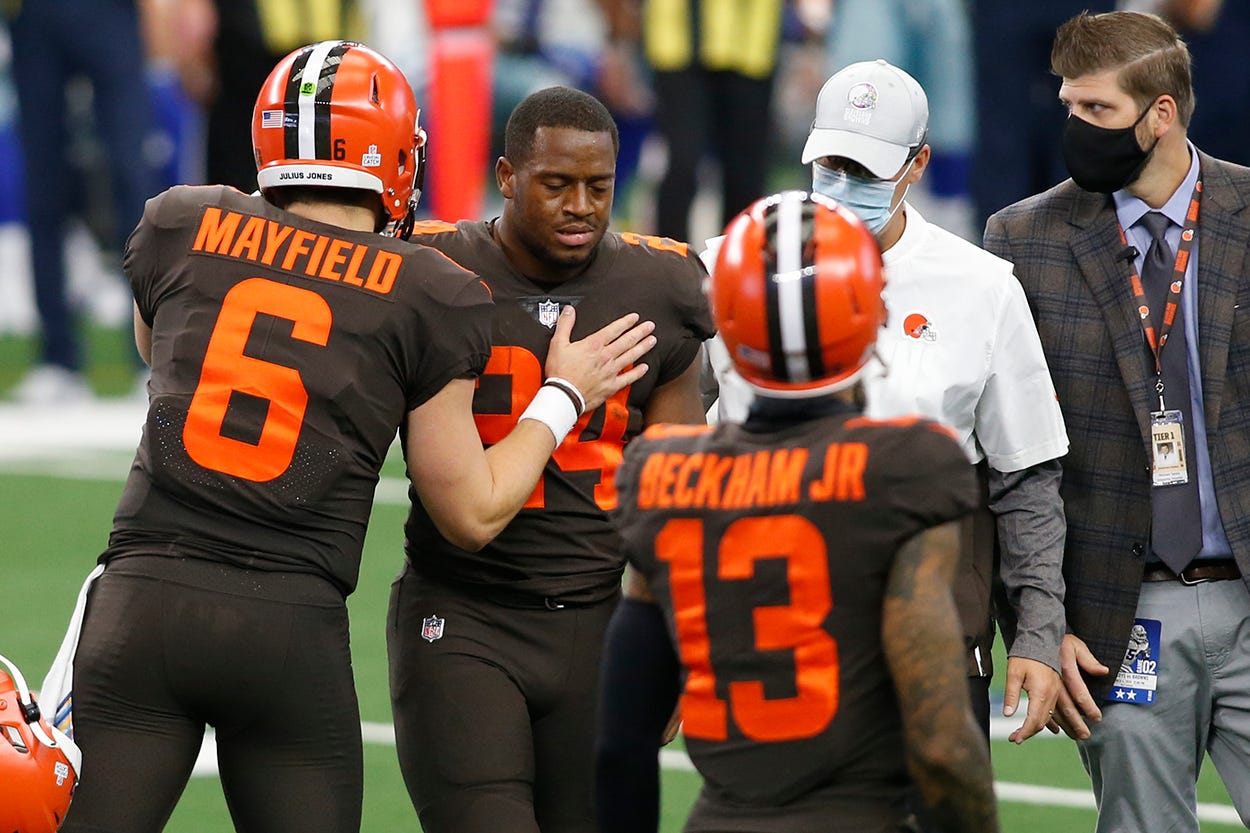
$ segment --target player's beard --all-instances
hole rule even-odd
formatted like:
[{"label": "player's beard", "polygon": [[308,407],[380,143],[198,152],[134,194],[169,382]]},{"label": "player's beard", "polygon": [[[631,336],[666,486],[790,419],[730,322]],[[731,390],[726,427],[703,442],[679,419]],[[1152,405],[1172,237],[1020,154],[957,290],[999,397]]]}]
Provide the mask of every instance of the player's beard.
[{"label": "player's beard", "polygon": [[561,279],[569,277],[569,273],[580,271],[591,262],[605,231],[596,227],[593,232],[594,236],[590,245],[583,249],[561,249],[552,230],[550,243],[531,234],[522,224],[519,236],[522,244],[537,261],[550,268],[553,273]]}]

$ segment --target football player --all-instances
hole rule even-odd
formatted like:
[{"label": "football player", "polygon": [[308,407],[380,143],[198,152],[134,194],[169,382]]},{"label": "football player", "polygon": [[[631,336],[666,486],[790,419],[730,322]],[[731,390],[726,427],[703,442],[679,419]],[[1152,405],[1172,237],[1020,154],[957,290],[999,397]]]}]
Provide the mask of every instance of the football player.
[{"label": "football player", "polygon": [[[823,84],[802,159],[811,163],[812,189],[853,210],[873,232],[882,250],[888,281],[886,301],[892,319],[875,346],[883,370],[865,372],[866,413],[879,418],[919,414],[951,427],[981,477],[981,507],[961,520],[961,561],[955,596],[963,625],[967,678],[973,706],[988,745],[994,626],[991,617],[991,588],[999,577],[1003,593],[995,607],[1008,649],[1003,715],[1018,715],[1022,690],[1028,693],[1027,714],[1009,739],[1021,744],[1048,724],[1060,692],[1059,647],[1064,631],[1062,557],[1065,523],[1059,491],[1060,458],[1068,446],[1063,420],[1032,318],[1010,264],[926,221],[905,196],[924,177],[930,157],[928,99],[913,77],[884,61],[863,61],[841,69]],[[604,693],[649,705],[633,708],[634,719],[604,725],[601,738],[616,778],[604,780],[612,794],[601,797],[615,830],[654,827],[657,770],[654,704],[666,696],[665,684],[633,676]],[[741,382],[719,340],[711,340],[708,352],[720,384],[716,415],[723,421],[742,421],[753,391]],[[703,256],[709,265],[714,262],[720,237],[708,241]],[[630,628],[655,625],[624,622],[609,629],[609,640]],[[626,817],[645,810],[648,819]]]},{"label": "football player", "polygon": [[399,425],[405,426],[409,470],[434,525],[457,545],[473,550],[494,535],[530,495],[549,455],[582,414],[650,370],[638,361],[653,342],[650,323],[628,315],[571,344],[572,312],[558,321],[513,431],[484,451],[471,415],[472,393],[490,355],[491,300],[481,280],[440,253],[405,241],[419,192],[424,143],[412,90],[394,63],[359,43],[328,41],[300,48],[279,62],[258,94],[252,128],[260,193],[248,195],[227,187],[176,187],[151,200],[127,247],[124,265],[134,291],[136,341],[152,370],[147,422],[86,609],[74,665],[74,729],[92,775],[81,784],[62,831],[154,833],[165,825],[190,775],[207,724],[215,727],[222,784],[235,826],[241,830],[351,833],[359,829],[363,770],[358,708],[352,677],[345,598],[354,588],[378,473]]},{"label": "football player", "polygon": [[[635,635],[671,639],[680,657],[683,683],[681,710],[686,747],[705,783],[684,829],[688,831],[882,833],[904,829],[912,780],[946,829],[969,833],[998,830],[988,753],[971,711],[952,587],[958,556],[958,520],[974,508],[978,497],[974,471],[947,428],[920,418],[880,421],[863,417],[860,380],[885,317],[881,255],[871,233],[854,214],[821,196],[787,191],[758,201],[730,224],[709,284],[714,319],[736,370],[755,395],[745,423],[713,427],[657,426],[630,445],[618,473],[619,502],[614,514],[629,561],[654,594],[660,626]],[[645,605],[639,584],[629,583],[627,605]],[[604,829],[624,829],[605,817]]]},{"label": "football player", "polygon": [[[883,370],[864,375],[868,415],[881,418],[918,414],[950,426],[979,473],[982,505],[961,524],[962,559],[956,589],[966,648],[966,668],[973,707],[988,744],[995,615],[1008,653],[1002,715],[1017,716],[1021,693],[1028,692],[1027,713],[1009,739],[1020,744],[1046,727],[1060,692],[1059,649],[1065,628],[1062,563],[1066,524],[1059,489],[1062,457],[1069,447],[1064,422],[1029,306],[1010,264],[928,221],[905,197],[923,179],[930,161],[928,96],[912,76],[882,60],[853,63],[834,74],[823,84],[801,160],[811,165],[812,189],[853,210],[870,227],[881,247],[888,280],[886,302],[893,320],[876,345]],[[721,397],[717,411],[721,419],[740,419],[751,393],[739,383],[722,350],[708,350],[718,373]],[[1001,592],[993,603],[991,589],[998,584]]]},{"label": "football player", "polygon": [[618,132],[602,103],[578,90],[555,86],[530,95],[513,110],[506,127],[505,154],[496,163],[497,184],[504,199],[502,215],[492,220],[418,224],[414,237],[479,273],[494,295],[493,347],[473,403],[478,429],[488,446],[513,430],[547,360],[551,329],[577,309],[577,333],[603,325],[630,309],[655,322],[656,345],[648,356],[649,369],[597,408],[589,406],[553,456],[525,506],[490,544],[476,553],[442,532],[418,483],[406,529],[406,565],[392,592],[388,634],[392,701],[401,767],[424,831],[435,833],[595,833],[592,763],[599,664],[604,629],[619,598],[624,560],[606,512],[616,504],[613,476],[625,444],[648,423],[704,421],[699,384],[701,342],[713,333],[701,284],[706,275],[695,253],[676,240],[607,232],[614,190]]}]

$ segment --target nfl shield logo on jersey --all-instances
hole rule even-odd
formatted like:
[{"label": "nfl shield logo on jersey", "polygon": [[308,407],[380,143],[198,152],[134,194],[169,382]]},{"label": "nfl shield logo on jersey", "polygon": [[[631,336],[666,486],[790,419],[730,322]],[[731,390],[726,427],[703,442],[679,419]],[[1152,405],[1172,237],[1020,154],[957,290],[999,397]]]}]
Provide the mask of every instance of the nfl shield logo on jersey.
[{"label": "nfl shield logo on jersey", "polygon": [[560,303],[556,301],[547,300],[539,302],[537,307],[538,317],[538,323],[549,328],[553,328],[557,322],[560,311]]},{"label": "nfl shield logo on jersey", "polygon": [[431,643],[443,636],[445,619],[433,615],[423,620],[421,635],[424,639]]}]

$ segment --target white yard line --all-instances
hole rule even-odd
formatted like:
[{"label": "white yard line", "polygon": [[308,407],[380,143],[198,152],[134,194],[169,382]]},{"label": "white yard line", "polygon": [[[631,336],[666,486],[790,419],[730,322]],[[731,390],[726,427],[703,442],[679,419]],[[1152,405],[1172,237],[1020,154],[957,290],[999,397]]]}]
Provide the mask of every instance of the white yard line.
[{"label": "white yard line", "polygon": [[112,399],[97,399],[83,405],[36,407],[8,403],[0,404],[0,461],[31,459],[42,455],[57,458],[80,454],[85,451],[133,451],[140,437],[147,404],[128,398]]},{"label": "white yard line", "polygon": [[[34,407],[0,402],[0,472],[21,475],[48,476],[71,480],[121,482],[127,476],[145,419],[146,403],[131,399],[107,399],[76,406]],[[406,478],[381,478],[375,493],[375,503],[387,505],[407,505],[408,485]]]},{"label": "white yard line", "polygon": [[[1093,811],[1096,805],[1090,790],[1070,789],[997,781],[995,785],[995,792],[1000,801],[1013,803],[1068,807]],[[1239,825],[1240,819],[1235,809],[1227,804],[1199,803],[1197,809],[1199,820],[1206,822]],[[362,736],[365,743],[392,746],[396,743],[393,726],[385,723],[362,722]],[[193,773],[197,777],[215,776],[217,772],[215,746],[212,733],[208,732]],[[660,754],[662,768],[675,771],[694,772],[694,766],[684,751],[664,749]]]},{"label": "white yard line", "polygon": [[[999,800],[1005,802],[1066,807],[1095,810],[1095,803],[1092,793],[1086,790],[1077,790],[1007,782],[995,782],[995,791]],[[1200,821],[1241,826],[1241,820],[1235,808],[1230,805],[1199,802],[1197,806],[1197,814]]]}]

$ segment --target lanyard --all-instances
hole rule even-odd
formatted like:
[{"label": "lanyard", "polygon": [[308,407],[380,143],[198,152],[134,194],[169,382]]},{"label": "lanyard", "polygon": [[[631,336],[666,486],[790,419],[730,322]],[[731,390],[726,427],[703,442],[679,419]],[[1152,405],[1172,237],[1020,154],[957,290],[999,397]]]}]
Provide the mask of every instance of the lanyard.
[{"label": "lanyard", "polygon": [[[1181,302],[1181,294],[1186,270],[1195,237],[1203,187],[1200,175],[1194,188],[1187,211],[1180,242],[1173,267],[1173,279],[1169,287],[1158,333],[1156,333],[1151,317],[1149,305],[1136,264],[1130,261],[1130,282],[1140,317],[1141,324],[1147,345],[1154,357],[1156,373],[1158,377],[1157,390],[1160,396],[1160,409],[1162,410],[1163,384],[1161,370],[1161,355],[1174,323],[1178,306]],[[1122,243],[1127,247],[1128,241],[1123,227],[1119,225],[1119,232]]]}]

